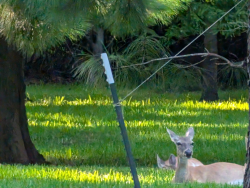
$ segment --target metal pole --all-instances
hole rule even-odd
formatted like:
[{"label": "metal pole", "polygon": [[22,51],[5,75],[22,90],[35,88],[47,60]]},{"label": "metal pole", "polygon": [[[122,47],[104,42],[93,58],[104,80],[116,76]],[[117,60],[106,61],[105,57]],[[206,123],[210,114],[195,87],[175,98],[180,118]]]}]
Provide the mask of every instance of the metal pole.
[{"label": "metal pole", "polygon": [[250,24],[250,0],[248,0],[247,9],[248,7],[248,22],[247,20],[248,26],[248,31],[247,46],[248,44],[247,52],[247,56],[245,61],[246,65],[246,67],[248,74],[248,86],[249,88],[248,93],[249,100],[248,98],[249,107],[248,116],[249,120],[248,127],[248,140],[246,144],[247,148],[246,159],[246,165],[243,184],[243,188],[249,188],[250,186],[250,178],[249,180],[250,174],[250,150],[249,146],[250,136]]},{"label": "metal pole", "polygon": [[126,129],[122,112],[121,103],[120,105],[119,101],[115,85],[108,58],[106,53],[102,53],[101,56],[101,57],[103,61],[103,65],[105,69],[105,73],[107,76],[107,82],[109,83],[113,99],[117,116],[117,118],[123,139],[124,144],[128,159],[131,171],[132,177],[133,175],[134,184],[135,188],[140,188],[140,184],[137,173],[136,168],[135,162],[133,157]]}]

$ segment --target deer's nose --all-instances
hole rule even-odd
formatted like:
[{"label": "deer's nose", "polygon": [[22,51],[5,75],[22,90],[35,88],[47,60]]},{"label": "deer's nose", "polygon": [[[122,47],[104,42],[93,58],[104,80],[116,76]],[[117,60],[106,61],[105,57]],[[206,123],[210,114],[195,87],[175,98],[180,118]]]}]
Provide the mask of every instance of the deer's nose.
[{"label": "deer's nose", "polygon": [[190,158],[192,155],[192,151],[188,149],[188,150],[185,151],[185,154],[187,158]]}]

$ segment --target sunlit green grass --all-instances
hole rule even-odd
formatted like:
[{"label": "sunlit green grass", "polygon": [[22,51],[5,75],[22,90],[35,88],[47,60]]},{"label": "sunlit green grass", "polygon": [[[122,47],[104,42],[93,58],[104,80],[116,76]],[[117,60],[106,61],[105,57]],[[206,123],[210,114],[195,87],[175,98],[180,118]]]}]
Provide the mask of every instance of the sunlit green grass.
[{"label": "sunlit green grass", "polygon": [[[42,188],[53,187],[98,187],[102,188],[119,187],[133,187],[133,181],[129,171],[129,167],[110,167],[88,166],[75,167],[61,166],[54,167],[52,166],[23,166],[17,165],[13,166],[7,165],[2,165],[0,168],[0,179],[1,177],[0,186],[1,188],[6,187],[16,187],[21,188],[32,187],[37,188],[44,187]],[[183,184],[172,184],[170,181],[174,174],[174,171],[166,171],[155,168],[145,167],[140,167],[137,169],[140,182],[142,187],[157,187],[161,188],[172,187],[177,188],[181,187],[184,188],[189,187],[204,188],[213,188],[240,187],[238,186],[221,185],[211,184],[199,184],[195,183]]]},{"label": "sunlit green grass", "polygon": [[[14,187],[18,185],[22,187],[132,187],[133,183],[127,163],[126,156],[109,89],[86,88],[82,86],[65,86],[47,85],[45,86],[28,86],[27,91],[28,95],[32,102],[26,102],[30,133],[35,146],[48,161],[57,166],[0,166],[0,187]],[[122,102],[125,121],[133,154],[137,164],[139,177],[143,187],[173,187],[170,183],[174,173],[170,171],[165,171],[157,168],[156,161],[156,153],[162,158],[167,159],[171,153],[176,154],[176,149],[166,132],[166,127],[180,134],[184,134],[188,127],[194,127],[195,135],[194,157],[207,164],[219,161],[231,162],[243,165],[245,161],[245,149],[244,138],[247,132],[248,114],[247,91],[240,91],[220,92],[221,101],[213,103],[199,102],[200,93],[158,93],[146,89],[142,89]],[[228,185],[223,186],[212,184],[181,184],[174,187],[233,187]],[[119,95],[122,99],[130,90],[118,88]]]}]

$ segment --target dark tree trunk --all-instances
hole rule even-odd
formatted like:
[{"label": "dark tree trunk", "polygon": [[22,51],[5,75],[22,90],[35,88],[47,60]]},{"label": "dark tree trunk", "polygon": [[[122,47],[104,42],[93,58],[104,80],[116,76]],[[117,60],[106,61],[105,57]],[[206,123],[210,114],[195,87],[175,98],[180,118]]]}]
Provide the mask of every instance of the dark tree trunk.
[{"label": "dark tree trunk", "polygon": [[19,163],[24,164],[45,163],[45,160],[42,155],[38,153],[32,142],[30,138],[26,113],[25,102],[25,86],[23,77],[23,73],[22,58],[18,51],[11,47],[7,45],[5,39],[0,38],[0,101],[0,163]]},{"label": "dark tree trunk", "polygon": [[[99,27],[95,27],[86,38],[90,44],[93,54],[94,56],[95,54],[96,63],[100,63],[100,58],[99,58],[102,52],[103,54],[104,50],[104,31],[103,29]],[[96,83],[95,82],[95,79],[96,75],[94,74],[90,74],[89,78],[89,82],[92,84]]]},{"label": "dark tree trunk", "polygon": [[103,53],[104,37],[104,31],[103,29],[98,27],[97,29],[96,27],[96,37],[95,37],[96,39],[92,41],[92,44],[93,52],[95,55],[99,55],[99,54]]},{"label": "dark tree trunk", "polygon": [[[244,180],[243,188],[250,188],[250,155],[249,140],[250,142],[250,80],[248,80],[249,92],[249,117],[248,134],[247,150],[246,159],[246,167],[245,171]],[[247,41],[248,45],[247,53],[247,57],[246,61],[247,65],[248,78],[250,78],[250,31],[249,27],[248,28],[248,37]],[[248,26],[249,26],[250,22],[250,0],[248,2]]]},{"label": "dark tree trunk", "polygon": [[[217,80],[217,68],[216,61],[214,57],[207,57],[201,64],[202,69],[203,67],[202,84],[202,95],[200,100],[209,101],[215,101],[219,99],[218,95]],[[205,47],[209,52],[218,54],[217,41],[217,35],[213,35],[211,32],[207,32],[209,33],[205,34],[204,43]]]}]

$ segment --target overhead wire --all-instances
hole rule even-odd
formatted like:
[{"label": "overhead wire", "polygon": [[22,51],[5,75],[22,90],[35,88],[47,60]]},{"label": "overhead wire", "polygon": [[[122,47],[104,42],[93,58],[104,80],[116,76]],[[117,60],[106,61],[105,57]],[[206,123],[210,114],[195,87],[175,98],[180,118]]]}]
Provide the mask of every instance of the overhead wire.
[{"label": "overhead wire", "polygon": [[[177,56],[187,48],[200,37],[216,24],[221,20],[236,7],[242,2],[245,0],[241,0],[237,3],[230,9],[219,18],[212,24],[206,29],[201,33],[194,39],[181,50],[173,57],[176,57]],[[145,83],[151,78],[159,71],[165,66],[173,60],[171,59],[170,59],[159,68],[147,78],[140,84],[134,89],[130,92],[122,99],[118,102],[121,103],[123,101],[133,93],[140,87]]]}]

